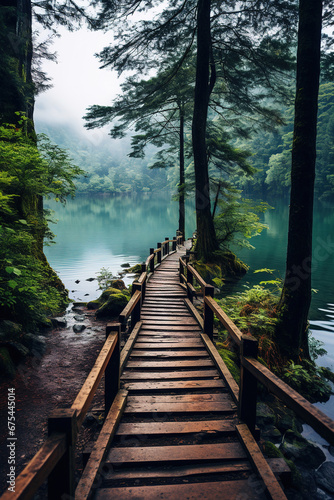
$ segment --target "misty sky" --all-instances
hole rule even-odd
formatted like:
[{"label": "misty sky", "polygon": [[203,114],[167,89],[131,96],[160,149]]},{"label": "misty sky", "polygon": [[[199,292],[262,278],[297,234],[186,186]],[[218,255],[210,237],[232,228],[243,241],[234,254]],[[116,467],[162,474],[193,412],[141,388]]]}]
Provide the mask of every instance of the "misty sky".
[{"label": "misty sky", "polygon": [[[101,50],[104,46],[108,45],[108,34],[97,32],[91,32],[85,29],[79,31],[71,32],[61,30],[62,38],[56,38],[51,48],[52,52],[57,51],[57,63],[44,60],[43,69],[52,80],[53,88],[37,96],[35,107],[35,121],[53,124],[66,124],[71,123],[74,127],[84,131],[82,117],[85,113],[88,106],[94,104],[108,105],[113,97],[120,91],[119,84],[116,73],[105,69],[99,69],[99,60],[93,55]],[[96,137],[104,132],[98,130],[86,131],[86,133]]]}]

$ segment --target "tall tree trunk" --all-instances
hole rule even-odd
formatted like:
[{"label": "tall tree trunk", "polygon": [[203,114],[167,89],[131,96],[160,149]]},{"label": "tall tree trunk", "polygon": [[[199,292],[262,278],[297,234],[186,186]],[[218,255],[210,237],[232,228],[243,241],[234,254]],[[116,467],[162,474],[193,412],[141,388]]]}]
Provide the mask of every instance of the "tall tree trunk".
[{"label": "tall tree trunk", "polygon": [[312,228],[316,149],[317,110],[320,68],[320,49],[322,18],[322,0],[299,0],[299,19],[297,65],[297,78],[295,108],[294,132],[292,153],[291,186],[286,274],[279,306],[280,320],[277,330],[277,338],[283,355],[296,360],[300,356],[309,357],[307,330],[308,315],[311,299]]},{"label": "tall tree trunk", "polygon": [[[35,89],[31,72],[33,51],[32,36],[32,11],[31,0],[2,0],[0,7],[0,39],[2,51],[0,65],[1,90],[0,103],[0,123],[11,123],[23,128],[26,134],[34,141],[36,140],[33,118]],[[26,219],[30,225],[34,238],[34,256],[43,261],[47,261],[43,252],[43,243],[45,231],[45,225],[43,219],[43,198],[35,194],[22,194],[15,198],[16,209],[21,218]],[[23,113],[28,119],[22,122],[22,117],[17,112]]]},{"label": "tall tree trunk", "polygon": [[194,103],[194,110],[192,126],[192,136],[194,160],[195,177],[196,199],[197,239],[197,247],[198,257],[206,260],[210,260],[214,251],[218,249],[218,244],[212,217],[211,213],[208,163],[206,147],[206,133],[208,106],[210,93],[210,61],[211,39],[210,20],[211,0],[198,0],[197,27],[197,44],[196,77]]},{"label": "tall tree trunk", "polygon": [[179,230],[185,238],[185,183],[184,160],[184,113],[182,109],[180,111],[180,131],[179,129],[180,137],[179,164],[180,171],[179,188]]}]

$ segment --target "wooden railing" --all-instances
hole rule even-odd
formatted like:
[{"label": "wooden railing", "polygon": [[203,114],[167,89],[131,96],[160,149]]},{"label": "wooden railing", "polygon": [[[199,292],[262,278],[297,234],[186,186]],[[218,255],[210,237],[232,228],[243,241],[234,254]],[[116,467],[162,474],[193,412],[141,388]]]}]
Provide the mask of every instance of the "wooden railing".
[{"label": "wooden railing", "polygon": [[[185,302],[204,331],[202,337],[215,362],[212,346],[213,336],[214,316],[218,319],[239,349],[241,370],[239,394],[237,394],[235,383],[229,384],[238,406],[238,411],[240,419],[247,424],[252,433],[256,435],[256,420],[257,382],[261,383],[289,407],[294,410],[297,415],[332,445],[334,445],[334,421],[322,412],[274,374],[257,360],[258,340],[249,335],[244,335],[226,314],[214,299],[214,287],[207,284],[196,270],[189,263],[189,256],[180,258],[180,282],[186,286],[188,298]],[[193,297],[197,294],[194,284],[194,279],[201,289],[201,294],[203,295],[204,313],[202,318],[197,309],[192,305]]]},{"label": "wooden railing", "polygon": [[[147,280],[158,264],[172,252],[176,251],[177,245],[183,244],[183,237],[180,233],[173,239],[166,238],[156,250],[152,249],[146,263],[142,265],[142,272],[139,278],[133,285],[131,299],[119,316],[119,322],[108,324],[106,328],[106,340],[92,369],[71,407],[62,409],[56,409],[48,419],[48,437],[40,449],[16,479],[14,492],[6,490],[0,500],[30,500],[43,483],[48,480],[48,500],[71,499],[79,499],[86,498],[83,493],[91,487],[95,476],[91,474],[85,481],[80,481],[76,492],[74,483],[75,463],[75,451],[77,436],[103,375],[105,375],[105,417],[114,423],[116,422],[113,413],[117,412],[119,419],[125,407],[127,391],[119,391],[120,383],[120,376],[130,352],[130,346],[133,342],[140,327],[140,311],[142,302],[145,295],[145,288]],[[126,328],[127,322],[131,315],[130,336],[121,353],[120,350],[121,334]]]}]

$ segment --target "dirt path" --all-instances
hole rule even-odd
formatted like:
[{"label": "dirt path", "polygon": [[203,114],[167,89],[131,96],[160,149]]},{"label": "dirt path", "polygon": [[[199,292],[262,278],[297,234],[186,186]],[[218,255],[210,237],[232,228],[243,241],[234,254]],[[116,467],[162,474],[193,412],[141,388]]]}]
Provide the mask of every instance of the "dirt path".
[{"label": "dirt path", "polygon": [[[16,424],[15,435],[17,439],[15,453],[16,477],[37,451],[47,436],[47,419],[50,413],[56,408],[71,406],[85,379],[93,365],[105,339],[105,321],[95,321],[94,312],[82,307],[76,307],[66,314],[67,327],[54,329],[45,335],[47,347],[46,353],[41,357],[31,358],[25,365],[21,365],[14,380],[0,383],[0,490],[1,494],[7,487],[7,475],[9,471],[8,457],[9,453],[8,447],[7,404],[9,389],[15,389],[16,406],[15,410]],[[79,439],[78,448],[79,452],[91,438],[96,426],[92,418],[90,425],[84,425]],[[72,326],[76,323],[84,324],[86,328],[80,333],[75,333]],[[103,407],[102,390],[92,405]],[[83,322],[74,319],[75,315],[85,315]],[[78,454],[78,460],[80,468],[80,452]]]}]

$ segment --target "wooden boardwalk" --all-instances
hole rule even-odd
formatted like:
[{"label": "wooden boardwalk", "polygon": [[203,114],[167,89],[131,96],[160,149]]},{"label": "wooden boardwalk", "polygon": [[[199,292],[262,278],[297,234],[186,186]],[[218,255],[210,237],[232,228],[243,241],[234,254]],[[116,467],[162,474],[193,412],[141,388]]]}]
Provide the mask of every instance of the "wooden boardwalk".
[{"label": "wooden boardwalk", "polygon": [[[270,483],[270,498],[285,498],[284,494],[262,455],[247,426],[238,422],[237,407],[220,372],[208,352],[200,334],[202,330],[185,305],[186,292],[180,285],[178,265],[180,250],[164,260],[147,283],[145,297],[141,310],[141,326],[131,353],[121,377],[123,387],[128,393],[125,410],[106,458],[94,498],[98,500],[113,499],[155,499],[201,499],[216,500],[258,499],[267,498],[264,493]],[[255,455],[255,468],[264,463],[262,474],[269,475],[263,483],[253,468]],[[253,463],[248,460],[249,454],[253,454]]]},{"label": "wooden boardwalk", "polygon": [[[330,445],[334,446],[334,422],[257,360],[257,339],[242,333],[213,298],[213,289],[183,256],[187,248],[181,246],[182,234],[170,240],[166,238],[153,249],[142,268],[142,273],[133,286],[133,295],[116,322],[106,325],[106,340],[89,374],[70,408],[57,408],[48,418],[48,437],[16,479],[14,492],[6,490],[0,500],[31,500],[44,482],[48,482],[48,500],[101,500],[105,499],[134,500],[252,500],[287,500],[280,482],[289,481],[290,471],[283,459],[265,459],[255,439],[258,435],[256,423],[257,383],[261,383],[325,439]],[[103,427],[90,452],[86,453],[87,462],[76,485],[75,456],[77,437],[103,376],[105,402]],[[214,318],[222,325],[239,351],[240,369],[240,390],[213,344]],[[192,303],[195,280],[203,296],[203,319]],[[131,316],[130,336],[120,352],[121,337]]]}]

